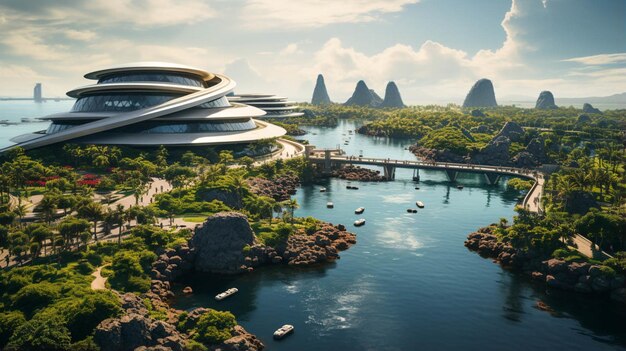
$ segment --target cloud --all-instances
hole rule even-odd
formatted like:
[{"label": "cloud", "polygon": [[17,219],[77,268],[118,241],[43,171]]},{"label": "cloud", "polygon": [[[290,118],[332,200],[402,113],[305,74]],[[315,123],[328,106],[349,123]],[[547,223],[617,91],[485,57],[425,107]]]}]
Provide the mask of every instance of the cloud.
[{"label": "cloud", "polygon": [[291,43],[289,44],[278,53],[281,55],[290,55],[298,53],[301,53],[301,49],[300,51],[297,43]]},{"label": "cloud", "polygon": [[89,41],[95,38],[96,38],[97,34],[95,32],[88,30],[78,30],[70,29],[65,32],[66,37],[73,40],[84,41]]},{"label": "cloud", "polygon": [[92,26],[108,26],[119,23],[126,23],[136,27],[154,27],[192,24],[214,17],[217,12],[203,0],[93,0],[87,1],[70,0],[66,1],[43,2],[31,7],[27,2],[8,1],[6,4],[0,5],[0,11],[10,13],[9,20],[13,17],[24,19],[33,24],[40,24],[45,23],[59,25],[73,26],[82,24]]},{"label": "cloud", "polygon": [[586,65],[604,65],[618,63],[626,63],[626,53],[617,53],[613,54],[603,54],[588,56],[572,58],[563,60],[561,61],[568,62],[573,62],[580,63]]},{"label": "cloud", "polygon": [[405,6],[416,3],[420,0],[300,0],[296,1],[290,0],[248,0],[242,10],[243,23],[252,28],[303,28],[320,27],[337,23],[348,23],[371,22],[379,19],[382,14],[402,11]]}]

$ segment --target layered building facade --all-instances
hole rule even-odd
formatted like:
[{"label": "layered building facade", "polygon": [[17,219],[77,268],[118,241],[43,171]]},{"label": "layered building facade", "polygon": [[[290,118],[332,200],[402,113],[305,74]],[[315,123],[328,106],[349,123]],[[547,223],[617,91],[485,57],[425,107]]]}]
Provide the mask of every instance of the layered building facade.
[{"label": "layered building facade", "polygon": [[[63,142],[136,146],[145,147],[162,145],[169,146],[182,146],[240,144],[282,136],[287,132],[282,128],[257,119],[266,115],[268,110],[256,107],[251,99],[228,97],[235,87],[235,82],[228,77],[187,66],[167,63],[154,63],[148,62],[122,65],[88,73],[84,77],[97,82],[69,91],[67,95],[77,99],[70,111],[40,118],[51,122],[47,130],[18,136],[11,140],[24,149],[32,149]],[[288,102],[283,98],[282,106]],[[265,108],[274,111],[270,106]]]}]

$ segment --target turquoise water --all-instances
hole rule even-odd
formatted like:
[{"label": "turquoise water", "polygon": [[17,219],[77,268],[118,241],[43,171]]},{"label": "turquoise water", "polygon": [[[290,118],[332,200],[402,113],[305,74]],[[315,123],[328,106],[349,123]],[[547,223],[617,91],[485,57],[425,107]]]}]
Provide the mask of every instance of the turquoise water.
[{"label": "turquoise water", "polygon": [[33,118],[42,117],[50,114],[62,112],[70,110],[74,101],[65,100],[56,102],[54,101],[49,101],[41,103],[36,103],[27,100],[23,101],[16,100],[12,101],[0,101],[0,120],[5,120],[20,123],[16,125],[0,125],[0,148],[14,144],[8,140],[14,137],[23,134],[42,130],[47,128],[49,122],[29,123],[21,123],[21,118]]},{"label": "turquoise water", "polygon": [[[470,231],[505,217],[511,220],[518,193],[507,191],[503,183],[494,187],[486,186],[482,177],[462,174],[457,181],[466,187],[460,191],[439,172],[421,172],[420,190],[415,190],[410,170],[398,170],[396,181],[384,183],[358,183],[358,191],[345,189],[346,181],[332,179],[317,185],[301,187],[295,197],[301,206],[295,213],[299,216],[314,216],[333,223],[343,223],[357,233],[357,244],[340,254],[342,258],[335,263],[312,268],[265,267],[251,274],[234,277],[196,276],[185,284],[193,286],[194,295],[177,299],[177,308],[188,308],[202,306],[232,311],[242,325],[262,339],[268,350],[471,350],[609,350],[624,349],[626,344],[625,309],[607,302],[588,301],[576,295],[554,292],[547,293],[544,286],[532,284],[525,278],[503,270],[497,265],[465,249],[462,243]],[[347,132],[357,127],[352,123],[342,123],[336,128],[305,128],[312,133],[304,137],[319,147],[334,147],[338,144],[353,156],[363,151],[364,156],[414,159],[404,148],[411,142],[351,135]],[[68,110],[72,102],[36,104],[32,102],[0,102],[0,118],[18,121],[22,117],[35,117]],[[45,124],[25,124],[0,128],[0,146],[8,145],[8,139],[18,134],[45,128]],[[294,334],[279,343],[271,339],[272,332],[287,322],[297,327]],[[239,287],[239,294],[219,303],[212,297],[230,287]],[[553,314],[537,310],[532,306],[540,299],[555,309]],[[416,214],[405,213],[419,199],[427,206]],[[350,223],[361,217],[367,220],[366,226],[355,228]],[[361,205],[367,209],[359,217],[352,211]],[[327,200],[335,203],[335,209],[325,208]],[[329,192],[319,193],[319,186],[326,186]]]},{"label": "turquoise water", "polygon": [[[503,183],[494,187],[485,186],[482,178],[475,175],[460,176],[458,181],[464,185],[463,191],[448,183],[441,172],[422,172],[418,191],[411,179],[412,171],[398,170],[396,181],[384,183],[358,183],[359,190],[346,190],[347,181],[332,179],[318,185],[301,187],[295,197],[302,208],[295,213],[299,216],[314,216],[333,223],[343,223],[357,233],[357,244],[341,254],[342,258],[335,263],[312,268],[265,267],[252,274],[235,277],[197,276],[185,283],[194,288],[194,295],[178,298],[176,306],[183,309],[202,306],[232,311],[242,325],[262,339],[270,350],[542,350],[560,349],[609,350],[621,349],[626,343],[625,310],[610,303],[578,299],[575,295],[547,293],[542,285],[533,285],[525,278],[503,270],[497,265],[467,250],[462,244],[469,232],[505,217],[511,220],[518,193],[507,191]],[[334,147],[338,142],[353,155],[361,151],[368,156],[412,159],[412,155],[403,148],[409,143],[352,135],[349,146],[342,143],[348,130],[356,127],[351,122],[332,129],[306,128],[317,135],[306,135],[318,147]],[[277,343],[271,337],[274,330],[286,323],[295,325],[295,334]],[[216,302],[212,296],[231,287],[238,287],[239,293],[223,302]],[[555,309],[554,315],[533,307],[540,299]],[[406,214],[406,208],[413,207],[417,199],[427,206],[416,214]],[[354,228],[351,222],[361,217],[368,220],[364,227]],[[364,215],[354,215],[354,209],[361,206],[366,208]],[[327,200],[335,203],[335,209],[325,208]],[[320,185],[329,189],[325,194],[318,191]]]}]

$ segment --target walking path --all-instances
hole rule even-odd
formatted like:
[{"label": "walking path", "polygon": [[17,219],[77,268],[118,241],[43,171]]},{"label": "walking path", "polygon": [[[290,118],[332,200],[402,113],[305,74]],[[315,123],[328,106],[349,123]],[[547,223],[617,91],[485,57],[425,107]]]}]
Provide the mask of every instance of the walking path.
[{"label": "walking path", "polygon": [[91,289],[94,290],[102,290],[106,289],[106,282],[107,278],[101,275],[101,271],[103,267],[108,266],[108,264],[107,264],[97,268],[91,275],[95,277],[95,278],[91,283]]}]

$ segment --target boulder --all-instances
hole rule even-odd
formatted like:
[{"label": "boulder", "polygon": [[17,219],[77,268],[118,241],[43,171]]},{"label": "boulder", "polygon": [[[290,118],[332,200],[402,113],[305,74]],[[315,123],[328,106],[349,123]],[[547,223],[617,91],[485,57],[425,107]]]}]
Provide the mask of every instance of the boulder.
[{"label": "boulder", "polygon": [[473,117],[485,117],[485,115],[481,110],[477,109],[472,109],[470,113]]},{"label": "boulder", "polygon": [[497,106],[494,89],[492,82],[488,79],[480,79],[474,84],[468,93],[463,103],[463,107],[493,107]]},{"label": "boulder", "polygon": [[241,197],[237,192],[221,189],[210,188],[206,189],[201,187],[196,193],[196,197],[202,201],[211,202],[209,201],[218,200],[222,202],[226,205],[234,209],[241,209],[243,205]]},{"label": "boulder", "polygon": [[[489,133],[489,131],[490,131],[488,127],[484,125],[478,125],[480,126],[472,127],[470,130],[471,133]],[[480,112],[479,110],[475,110],[475,111],[479,111]]]},{"label": "boulder", "polygon": [[252,334],[249,333],[242,327],[238,325],[233,328],[232,333],[233,337],[226,340],[221,344],[212,349],[214,350],[227,351],[259,351],[264,349],[264,344]]},{"label": "boulder", "polygon": [[557,107],[554,101],[554,97],[552,93],[549,91],[542,91],[537,99],[535,108],[538,109],[556,109]]},{"label": "boulder", "polygon": [[240,213],[234,212],[222,212],[208,217],[205,223],[197,227],[190,241],[190,246],[195,250],[194,267],[197,271],[224,274],[231,274],[240,273],[247,270],[245,263],[245,256],[243,252],[244,247],[255,245],[255,236],[249,224],[246,216]]},{"label": "boulder", "polygon": [[506,122],[499,132],[496,134],[492,140],[494,140],[502,136],[509,138],[513,142],[521,141],[522,137],[524,134],[524,130],[520,125],[515,122],[510,121]]},{"label": "boulder", "polygon": [[512,164],[516,167],[521,168],[532,168],[536,167],[539,163],[536,157],[530,153],[526,151],[522,151],[516,155],[511,159]]},{"label": "boulder", "polygon": [[510,160],[509,152],[509,148],[511,144],[511,140],[505,136],[500,136],[490,141],[487,145],[476,154],[474,158],[474,163],[490,165],[508,165]]},{"label": "boulder", "polygon": [[380,106],[380,107],[393,108],[401,108],[405,106],[399,92],[397,85],[393,81],[389,81],[386,87],[384,100]]},{"label": "boulder", "polygon": [[620,288],[612,291],[610,296],[612,300],[624,303],[626,303],[626,288]]},{"label": "boulder", "polygon": [[595,108],[589,103],[584,103],[582,109],[584,113],[595,113],[600,114],[602,113],[599,109]]},{"label": "boulder", "polygon": [[547,162],[546,152],[545,149],[544,142],[542,138],[533,138],[526,147],[526,151],[532,155],[539,163],[542,163]]},{"label": "boulder", "polygon": [[331,103],[325,84],[323,75],[319,74],[317,78],[311,102],[311,104],[316,105],[322,105]]},{"label": "boulder", "polygon": [[155,320],[146,316],[134,313],[130,313],[119,318],[110,318],[103,321],[96,327],[94,338],[95,343],[99,346],[102,351],[132,351],[143,346],[147,349],[163,349],[177,351],[181,351],[184,349],[185,339],[176,329],[173,325],[162,321]]},{"label": "boulder", "polygon": [[583,114],[579,115],[577,120],[577,124],[586,124],[591,122],[591,118],[586,114]]},{"label": "boulder", "polygon": [[350,98],[346,101],[344,105],[364,106],[377,107],[382,101],[379,96],[377,102],[377,96],[373,95],[371,90],[367,87],[366,83],[361,79],[357,84],[355,90]]}]

